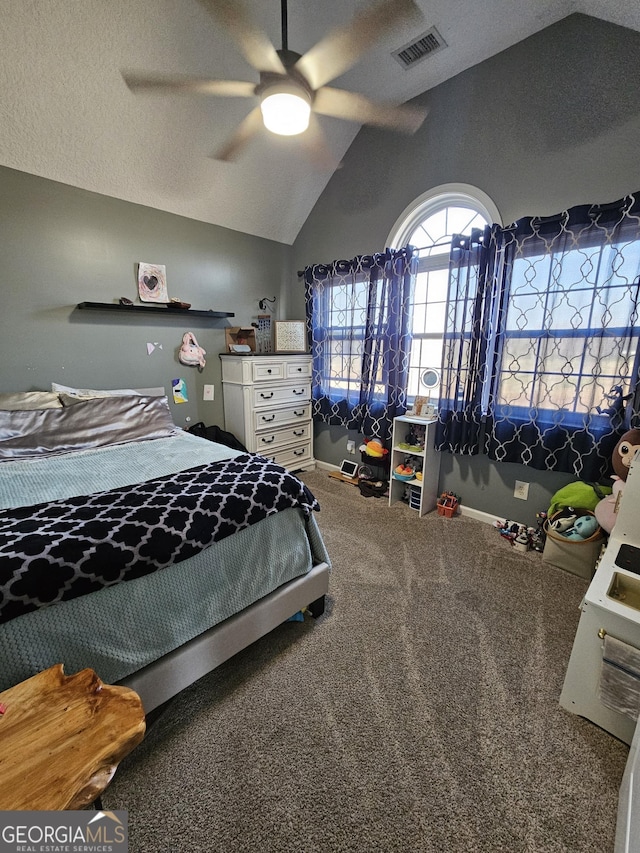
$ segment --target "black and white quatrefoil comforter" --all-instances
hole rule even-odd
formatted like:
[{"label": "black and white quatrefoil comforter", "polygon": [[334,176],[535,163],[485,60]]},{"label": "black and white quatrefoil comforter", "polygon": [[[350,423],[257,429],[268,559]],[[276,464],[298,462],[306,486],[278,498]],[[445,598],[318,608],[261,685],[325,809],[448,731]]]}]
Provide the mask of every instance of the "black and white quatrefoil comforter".
[{"label": "black and white quatrefoil comforter", "polygon": [[281,510],[298,506],[306,515],[319,508],[318,503],[303,483],[280,467],[259,456],[243,454],[232,459],[202,465],[176,474],[113,490],[48,502],[35,506],[0,511],[0,622],[5,622],[27,612],[93,592],[103,587],[140,577],[186,559],[216,542]]}]

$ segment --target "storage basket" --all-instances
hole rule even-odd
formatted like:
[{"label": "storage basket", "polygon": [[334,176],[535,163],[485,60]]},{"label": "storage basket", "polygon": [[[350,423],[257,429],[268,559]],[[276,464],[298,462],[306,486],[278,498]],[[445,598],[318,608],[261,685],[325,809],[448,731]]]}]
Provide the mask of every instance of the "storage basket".
[{"label": "storage basket", "polygon": [[[551,523],[556,519],[567,515],[566,511],[560,511],[551,516],[544,524],[546,539],[542,557],[544,561],[590,581],[593,576],[597,560],[600,552],[604,537],[603,533],[600,527],[588,538],[583,540],[572,540],[558,533],[551,527]],[[593,512],[589,510],[575,509],[574,514],[578,517],[584,515],[594,516]]]},{"label": "storage basket", "polygon": [[438,515],[450,518],[456,514],[458,506],[457,502],[453,505],[443,505],[437,502],[437,509]]}]

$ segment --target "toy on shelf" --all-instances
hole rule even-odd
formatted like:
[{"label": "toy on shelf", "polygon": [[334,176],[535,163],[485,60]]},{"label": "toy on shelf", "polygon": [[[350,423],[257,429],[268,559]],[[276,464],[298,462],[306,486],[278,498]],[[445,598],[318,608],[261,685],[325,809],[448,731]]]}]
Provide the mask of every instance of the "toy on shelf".
[{"label": "toy on shelf", "polygon": [[416,469],[411,465],[406,463],[400,464],[395,467],[393,471],[393,477],[399,480],[408,481],[414,479],[416,475]]}]

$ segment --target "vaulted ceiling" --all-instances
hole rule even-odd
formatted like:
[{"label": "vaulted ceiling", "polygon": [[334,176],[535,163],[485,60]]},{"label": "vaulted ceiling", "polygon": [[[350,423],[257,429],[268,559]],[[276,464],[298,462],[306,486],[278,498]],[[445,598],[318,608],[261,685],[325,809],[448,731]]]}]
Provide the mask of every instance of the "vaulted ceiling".
[{"label": "vaulted ceiling", "polygon": [[[292,243],[334,170],[318,162],[305,147],[303,137],[279,138],[263,130],[247,147],[236,162],[220,162],[211,156],[232,134],[253,105],[248,99],[198,96],[133,94],[123,81],[122,70],[258,82],[258,76],[203,0],[0,0],[0,164],[85,189],[288,244]],[[424,18],[385,37],[352,68],[330,84],[380,100],[403,103],[572,13],[581,12],[640,31],[640,4],[635,0],[513,0],[415,0]],[[330,30],[345,24],[371,0],[288,0],[288,47],[302,54]],[[435,25],[448,46],[404,70],[391,53]],[[358,124],[333,118],[317,117],[335,163],[339,163],[360,128]],[[281,42],[280,0],[244,0],[249,14],[279,49]]]}]

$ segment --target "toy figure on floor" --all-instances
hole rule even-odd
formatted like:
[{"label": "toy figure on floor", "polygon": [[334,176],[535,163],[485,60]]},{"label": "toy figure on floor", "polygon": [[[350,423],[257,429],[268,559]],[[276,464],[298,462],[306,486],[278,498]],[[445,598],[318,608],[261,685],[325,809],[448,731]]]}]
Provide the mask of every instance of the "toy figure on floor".
[{"label": "toy figure on floor", "polygon": [[640,429],[633,429],[628,431],[623,435],[614,449],[612,456],[612,462],[614,471],[613,480],[613,493],[600,501],[595,508],[595,515],[599,524],[606,532],[611,533],[616,523],[618,510],[630,466],[636,452],[640,447]]}]

